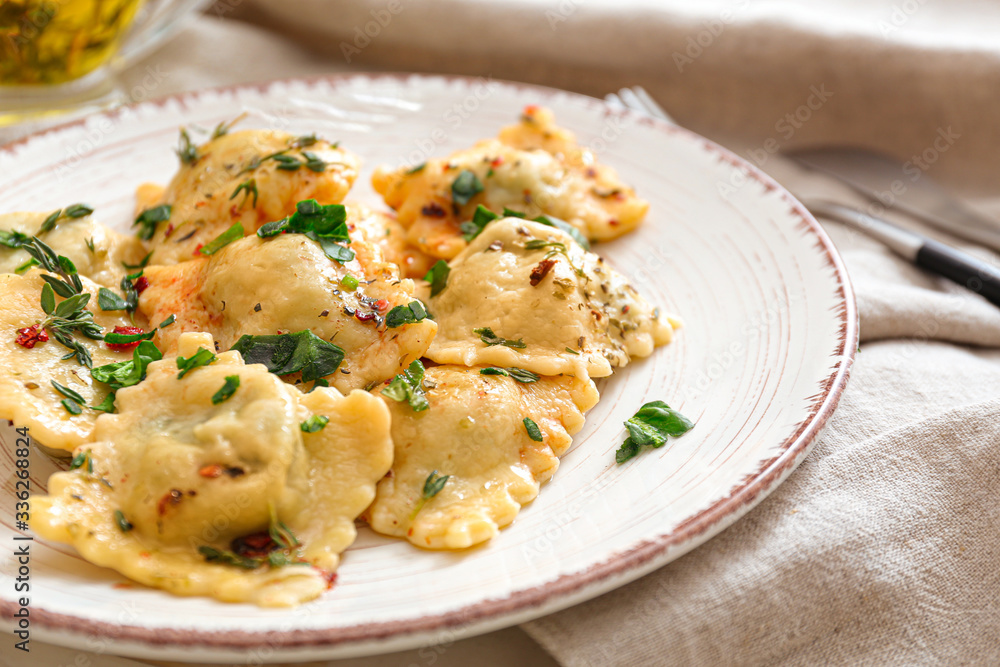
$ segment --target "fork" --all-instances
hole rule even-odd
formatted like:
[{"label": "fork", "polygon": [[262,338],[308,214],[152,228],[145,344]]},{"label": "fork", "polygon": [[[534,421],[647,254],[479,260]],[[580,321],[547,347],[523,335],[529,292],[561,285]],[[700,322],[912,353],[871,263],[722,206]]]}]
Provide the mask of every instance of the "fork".
[{"label": "fork", "polygon": [[643,87],[639,86],[621,88],[617,93],[610,93],[605,96],[605,101],[614,108],[633,110],[670,123],[676,124],[666,111],[655,101]]}]

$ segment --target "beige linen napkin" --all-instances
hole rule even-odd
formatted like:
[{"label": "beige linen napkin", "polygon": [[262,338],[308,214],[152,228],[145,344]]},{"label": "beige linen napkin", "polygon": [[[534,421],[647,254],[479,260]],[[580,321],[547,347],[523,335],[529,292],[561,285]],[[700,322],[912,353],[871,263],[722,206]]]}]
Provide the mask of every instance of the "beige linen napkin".
[{"label": "beige linen napkin", "polygon": [[[862,322],[862,347],[840,408],[800,469],[757,509],[696,551],[619,591],[524,626],[560,663],[567,665],[717,664],[995,664],[1000,662],[1000,429],[994,416],[1000,402],[1000,310],[959,288],[915,269],[870,240],[835,224],[827,225],[854,281]],[[922,3],[897,32],[879,36],[877,20],[892,13],[891,2],[866,3],[864,13],[847,18],[841,11],[862,1],[729,3],[740,11],[682,73],[669,57],[726,3],[709,2],[684,11],[677,2],[552,1],[547,4],[493,0],[409,3],[349,65],[338,50],[339,41],[393,1],[223,0],[215,9],[226,17],[266,10],[290,27],[297,12],[313,26],[286,40],[242,24],[208,18],[128,73],[133,87],[158,63],[167,74],[155,94],[204,86],[359,67],[371,62],[399,69],[473,71],[600,92],[639,81],[652,86],[680,122],[718,138],[742,134],[740,153],[754,158],[795,192],[855,201],[844,190],[781,161],[769,148],[835,138],[895,149],[903,155],[927,149],[939,129],[952,125],[961,138],[929,166],[936,178],[972,173],[979,184],[993,178],[1000,128],[986,103],[997,89],[999,46],[982,38],[1000,7],[963,0],[940,7]],[[547,658],[517,629],[463,642],[343,665],[542,665]],[[776,125],[824,82],[835,94],[786,140]],[[56,664],[102,664],[103,657],[75,652]],[[301,48],[319,37],[333,56],[322,57]],[[1000,199],[976,199],[972,203],[1000,216]],[[544,11],[567,11],[566,19],[550,27]],[[964,20],[958,9],[975,5],[980,12]],[[945,30],[934,34],[923,26],[936,23]]]}]

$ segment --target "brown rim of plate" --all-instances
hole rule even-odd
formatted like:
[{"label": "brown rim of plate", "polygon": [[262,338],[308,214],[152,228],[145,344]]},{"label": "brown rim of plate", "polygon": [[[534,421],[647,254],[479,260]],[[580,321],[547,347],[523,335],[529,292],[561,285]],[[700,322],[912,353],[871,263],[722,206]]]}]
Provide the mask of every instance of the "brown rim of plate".
[{"label": "brown rim of plate", "polygon": [[[98,621],[32,608],[32,621],[36,626],[152,645],[198,646],[246,651],[263,648],[280,649],[328,646],[458,628],[449,638],[475,634],[475,626],[498,616],[547,606],[532,619],[583,601],[638,578],[647,570],[662,566],[706,541],[749,511],[798,466],[836,408],[849,377],[856,354],[859,331],[855,297],[845,267],[831,240],[806,208],[772,178],[732,152],[689,130],[628,110],[611,109],[602,100],[567,91],[524,83],[496,80],[499,84],[536,93],[539,97],[570,96],[591,107],[670,133],[681,133],[701,143],[704,149],[748,174],[770,191],[777,191],[800,220],[799,225],[816,236],[816,242],[836,275],[841,303],[836,312],[841,321],[833,369],[814,396],[810,413],[782,443],[780,453],[761,464],[757,471],[732,488],[728,494],[669,533],[641,543],[583,571],[565,575],[543,585],[515,592],[504,598],[484,600],[450,612],[409,620],[360,624],[342,628],[257,632],[233,630],[203,632],[195,629],[154,628]],[[150,104],[161,107],[171,101],[185,102],[205,94],[244,90],[266,91],[275,83],[337,83],[356,78],[408,80],[434,78],[472,83],[477,80],[466,76],[389,72],[367,73],[360,72],[301,78],[292,78],[203,89],[153,99],[96,114],[114,118],[125,109]],[[83,124],[89,116],[27,135],[0,148],[7,153],[35,138]],[[0,618],[12,619],[18,602],[0,599]],[[613,586],[601,588],[597,585],[611,577],[625,575]],[[558,599],[574,597],[560,607]],[[642,570],[631,579],[625,573]],[[589,596],[586,587],[596,589]]]}]

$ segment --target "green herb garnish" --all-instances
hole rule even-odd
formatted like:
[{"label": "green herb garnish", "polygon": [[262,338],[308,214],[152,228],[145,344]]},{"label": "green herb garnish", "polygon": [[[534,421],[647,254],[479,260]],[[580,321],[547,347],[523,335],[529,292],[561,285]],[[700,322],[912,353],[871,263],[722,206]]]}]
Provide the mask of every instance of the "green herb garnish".
[{"label": "green herb garnish", "polygon": [[314,199],[299,201],[295,213],[281,220],[267,223],[258,229],[257,235],[262,238],[272,237],[283,232],[290,233],[301,233],[320,244],[328,258],[343,263],[350,261],[355,257],[354,251],[340,244],[350,242],[346,219],[346,208],[342,205],[321,205]]},{"label": "green herb garnish", "polygon": [[511,340],[500,337],[495,334],[492,329],[488,327],[473,329],[473,333],[479,335],[481,340],[488,346],[500,345],[516,349],[523,349],[527,347],[523,339]]},{"label": "green herb garnish", "polygon": [[430,408],[423,382],[425,375],[425,369],[421,361],[417,359],[412,362],[405,371],[395,376],[391,382],[381,391],[382,395],[398,402],[407,402],[415,413]]},{"label": "green herb garnish", "polygon": [[389,311],[385,318],[385,323],[388,328],[395,328],[407,324],[416,323],[426,318],[427,314],[426,310],[421,302],[414,300],[408,304],[396,306]]},{"label": "green herb garnish", "polygon": [[212,396],[211,400],[213,404],[219,404],[231,398],[236,391],[240,384],[240,378],[237,374],[225,377],[223,386]]},{"label": "green herb garnish", "polygon": [[450,272],[450,268],[445,260],[438,260],[424,276],[423,280],[430,283],[431,289],[430,297],[434,297],[445,289]]},{"label": "green herb garnish", "polygon": [[629,432],[629,436],[616,452],[616,462],[620,464],[624,463],[637,455],[642,447],[658,448],[666,444],[668,436],[678,437],[690,430],[695,424],[662,401],[653,401],[643,405],[635,415],[623,423]]},{"label": "green herb garnish", "polygon": [[359,282],[357,278],[349,274],[348,274],[341,277],[340,284],[346,289],[350,291],[356,290],[359,285]]},{"label": "green herb garnish", "polygon": [[581,354],[580,353],[580,352],[568,347],[565,347],[565,351],[572,354],[577,355]]},{"label": "green herb garnish", "polygon": [[112,332],[106,333],[104,339],[107,344],[118,345],[128,344],[151,339],[155,336],[156,330],[135,334],[121,334]]},{"label": "green herb garnish", "polygon": [[213,240],[199,248],[199,253],[206,256],[214,254],[229,244],[244,237],[244,229],[241,223],[237,222]]},{"label": "green herb garnish", "polygon": [[271,373],[282,375],[302,371],[302,381],[307,382],[330,375],[336,371],[344,357],[344,351],[338,346],[320,338],[307,329],[296,333],[273,335],[244,335],[230,348],[240,352],[246,364],[260,363],[265,365]]},{"label": "green herb garnish", "polygon": [[80,218],[93,213],[93,208],[84,204],[75,204],[68,207],[64,210],[60,209],[53,212],[45,219],[39,229],[39,235],[48,232],[54,229],[59,220],[64,218],[71,219]]},{"label": "green herb garnish", "polygon": [[574,240],[586,250],[590,250],[590,244],[586,237],[575,227],[560,219],[551,216],[542,215],[532,221],[548,226],[557,228],[571,236]]},{"label": "green herb garnish", "polygon": [[0,244],[9,248],[16,249],[30,242],[31,236],[18,231],[10,230],[0,230]]},{"label": "green herb garnish", "polygon": [[[145,210],[135,218],[133,226],[139,226],[138,237],[143,240],[151,240],[155,234],[157,223],[166,221],[171,217],[172,207],[168,204],[163,204]],[[134,267],[125,267],[128,268],[136,268]]]},{"label": "green herb garnish", "polygon": [[315,433],[325,428],[329,421],[329,417],[318,415],[313,415],[300,424],[300,429],[306,433]]},{"label": "green herb garnish", "polygon": [[82,413],[82,403],[79,403],[72,399],[66,398],[61,401],[61,403],[66,410],[72,415],[78,415]]},{"label": "green herb garnish", "polygon": [[461,206],[466,204],[477,194],[484,190],[484,186],[474,172],[464,168],[458,175],[451,185],[452,198],[455,203]]},{"label": "green herb garnish", "polygon": [[92,410],[109,413],[113,413],[115,410],[114,400],[115,402],[115,392],[111,391],[101,403],[95,406],[89,406]]},{"label": "green herb garnish", "polygon": [[529,418],[525,417],[523,423],[530,439],[537,442],[543,442],[543,435],[536,422]]},{"label": "green herb garnish", "polygon": [[122,532],[128,532],[132,530],[133,526],[125,517],[123,513],[120,509],[116,509],[114,513],[114,518],[117,525]]},{"label": "green herb garnish", "polygon": [[243,199],[240,205],[241,207],[246,204],[247,200],[252,196],[253,201],[252,206],[256,208],[259,194],[255,178],[251,178],[239,184],[230,197],[230,200],[235,199],[241,192],[245,193]]},{"label": "green herb garnish", "polygon": [[[86,403],[85,399],[76,391],[62,385],[54,380],[50,380],[51,384],[56,391],[68,399],[78,404],[82,405]],[[78,412],[73,414],[79,414]]]},{"label": "green herb garnish", "polygon": [[500,218],[499,216],[482,205],[479,205],[476,210],[471,221],[466,221],[461,223],[460,230],[463,234],[463,238],[469,243],[480,234],[489,223]]},{"label": "green herb garnish", "polygon": [[142,341],[133,351],[133,359],[109,364],[91,369],[91,376],[96,380],[106,384],[115,390],[137,384],[146,376],[146,369],[149,363],[162,359],[162,354],[156,346],[151,341]]},{"label": "green herb garnish", "polygon": [[98,294],[98,304],[102,311],[106,311],[129,310],[130,305],[127,300],[116,293],[105,287],[100,287]]},{"label": "green herb garnish", "polygon": [[437,470],[433,470],[425,480],[420,498],[417,503],[410,517],[412,519],[416,516],[426,503],[440,492],[450,478],[450,475],[439,476]]},{"label": "green herb garnish", "polygon": [[162,329],[174,323],[176,319],[175,315],[173,313],[159,324],[157,328]]},{"label": "green herb garnish", "polygon": [[77,453],[72,459],[70,465],[70,470],[74,470],[86,467],[86,472],[91,473],[93,472],[93,462],[91,452],[90,450],[84,450]]},{"label": "green herb garnish", "polygon": [[197,147],[193,144],[189,135],[186,129],[182,127],[179,132],[179,142],[178,147],[175,151],[183,165],[192,165],[196,163],[198,159],[198,154]]},{"label": "green herb garnish", "polygon": [[540,376],[528,370],[515,367],[511,367],[506,369],[495,367],[488,367],[480,370],[480,375],[495,375],[508,376],[521,383],[533,383],[540,380]]},{"label": "green herb garnish", "polygon": [[217,360],[216,355],[205,348],[199,347],[195,354],[190,357],[177,356],[176,361],[177,367],[180,371],[176,377],[181,380],[186,374],[198,368],[209,365]]},{"label": "green herb garnish", "polygon": [[417,165],[411,168],[404,172],[407,175],[412,175],[420,172],[424,170],[426,166],[426,162]]}]

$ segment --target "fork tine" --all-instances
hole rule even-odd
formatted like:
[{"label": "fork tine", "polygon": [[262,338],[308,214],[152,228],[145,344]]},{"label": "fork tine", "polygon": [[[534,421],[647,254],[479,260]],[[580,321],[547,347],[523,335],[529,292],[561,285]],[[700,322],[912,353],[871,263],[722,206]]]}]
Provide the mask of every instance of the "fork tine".
[{"label": "fork tine", "polygon": [[675,122],[670,117],[649,95],[645,90],[637,86],[630,88],[623,88],[618,91],[616,97],[625,108],[639,112],[651,117],[663,120],[671,123]]},{"label": "fork tine", "polygon": [[674,123],[673,119],[665,110],[662,106],[658,104],[644,88],[640,86],[633,86],[631,89],[638,99],[642,101],[645,107],[650,110],[650,114],[667,122]]}]

